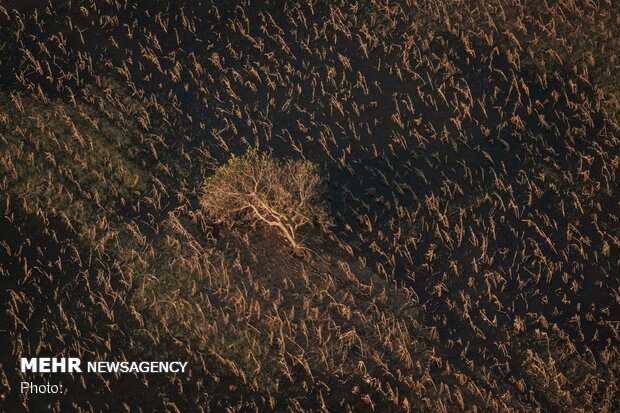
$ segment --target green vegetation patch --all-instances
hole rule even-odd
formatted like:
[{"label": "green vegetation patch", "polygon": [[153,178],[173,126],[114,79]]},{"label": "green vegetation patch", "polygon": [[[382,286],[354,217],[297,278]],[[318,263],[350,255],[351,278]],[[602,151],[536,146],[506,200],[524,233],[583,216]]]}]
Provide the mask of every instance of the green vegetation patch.
[{"label": "green vegetation patch", "polygon": [[120,128],[85,105],[78,108],[59,101],[44,102],[15,93],[1,93],[0,98],[0,139],[3,143],[0,153],[0,166],[3,176],[2,189],[12,195],[28,212],[35,213],[41,209],[61,217],[73,226],[78,233],[85,234],[97,223],[116,214],[116,210],[124,206],[127,200],[136,197],[145,190],[149,178],[143,169],[138,166],[137,157],[138,151],[129,132]]}]

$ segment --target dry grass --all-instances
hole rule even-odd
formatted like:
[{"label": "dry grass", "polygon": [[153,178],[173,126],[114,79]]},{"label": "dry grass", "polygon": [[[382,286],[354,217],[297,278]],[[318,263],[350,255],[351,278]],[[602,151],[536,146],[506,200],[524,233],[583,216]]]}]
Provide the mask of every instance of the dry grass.
[{"label": "dry grass", "polygon": [[[358,2],[239,2],[226,8],[210,2],[170,8],[158,3],[147,9],[131,1],[0,4],[0,284],[2,361],[0,411],[109,411],[112,406],[130,411],[618,411],[619,277],[618,150],[617,6],[614,2],[526,5],[519,2],[368,1]],[[317,255],[303,258],[291,254],[274,233],[260,226],[225,229],[200,211],[200,194],[205,179],[231,156],[251,148],[273,153],[275,157],[311,161],[327,172],[327,196],[335,225],[331,234],[308,233],[308,242]],[[18,394],[17,358],[33,354],[68,354],[86,359],[189,359],[192,371],[184,376],[62,376],[68,395],[51,400]]]}]

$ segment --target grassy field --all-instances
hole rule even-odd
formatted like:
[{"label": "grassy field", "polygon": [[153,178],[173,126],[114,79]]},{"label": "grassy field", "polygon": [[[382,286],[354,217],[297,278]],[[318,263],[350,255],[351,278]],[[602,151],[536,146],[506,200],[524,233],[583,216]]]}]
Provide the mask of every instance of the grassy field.
[{"label": "grassy field", "polygon": [[[421,411],[610,412],[620,410],[619,372],[620,236],[618,185],[620,115],[620,8],[617,2],[421,1],[230,1],[153,1],[147,7],[133,0],[0,2],[0,349],[0,411],[168,412],[219,411]],[[324,176],[333,228],[303,230],[311,254],[297,255],[275,229],[262,225],[221,225],[201,209],[204,182],[232,157],[250,150],[284,160],[307,160]],[[80,357],[85,360],[188,360],[190,372],[177,375],[56,375],[65,388],[64,396],[19,394],[21,380],[45,383],[50,376],[21,374],[17,360],[35,355]]]}]

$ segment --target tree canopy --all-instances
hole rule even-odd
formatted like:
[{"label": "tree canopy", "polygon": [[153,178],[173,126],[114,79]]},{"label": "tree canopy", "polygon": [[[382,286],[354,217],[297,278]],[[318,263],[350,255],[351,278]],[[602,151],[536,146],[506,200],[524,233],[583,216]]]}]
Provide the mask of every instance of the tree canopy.
[{"label": "tree canopy", "polygon": [[303,241],[298,233],[300,228],[318,223],[324,224],[329,218],[323,201],[324,185],[316,165],[309,161],[291,160],[277,160],[272,155],[251,150],[240,156],[234,156],[205,181],[201,204],[206,213],[217,222],[232,225],[240,223],[248,223],[254,225],[262,223],[276,228],[296,250],[303,248]]}]

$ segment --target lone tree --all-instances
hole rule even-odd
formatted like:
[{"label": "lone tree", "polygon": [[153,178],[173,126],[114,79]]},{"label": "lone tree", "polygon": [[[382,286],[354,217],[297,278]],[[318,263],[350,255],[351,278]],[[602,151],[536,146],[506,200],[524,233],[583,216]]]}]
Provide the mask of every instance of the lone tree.
[{"label": "lone tree", "polygon": [[323,201],[324,187],[316,166],[308,161],[297,161],[293,160],[281,161],[274,159],[271,155],[250,150],[242,156],[233,156],[228,163],[220,167],[215,174],[206,180],[201,200],[201,204],[206,213],[218,222],[230,225],[243,222],[252,224],[263,223],[278,229],[296,251],[303,249],[303,242],[297,233],[300,228],[317,223],[326,226],[329,220],[325,205]]}]

